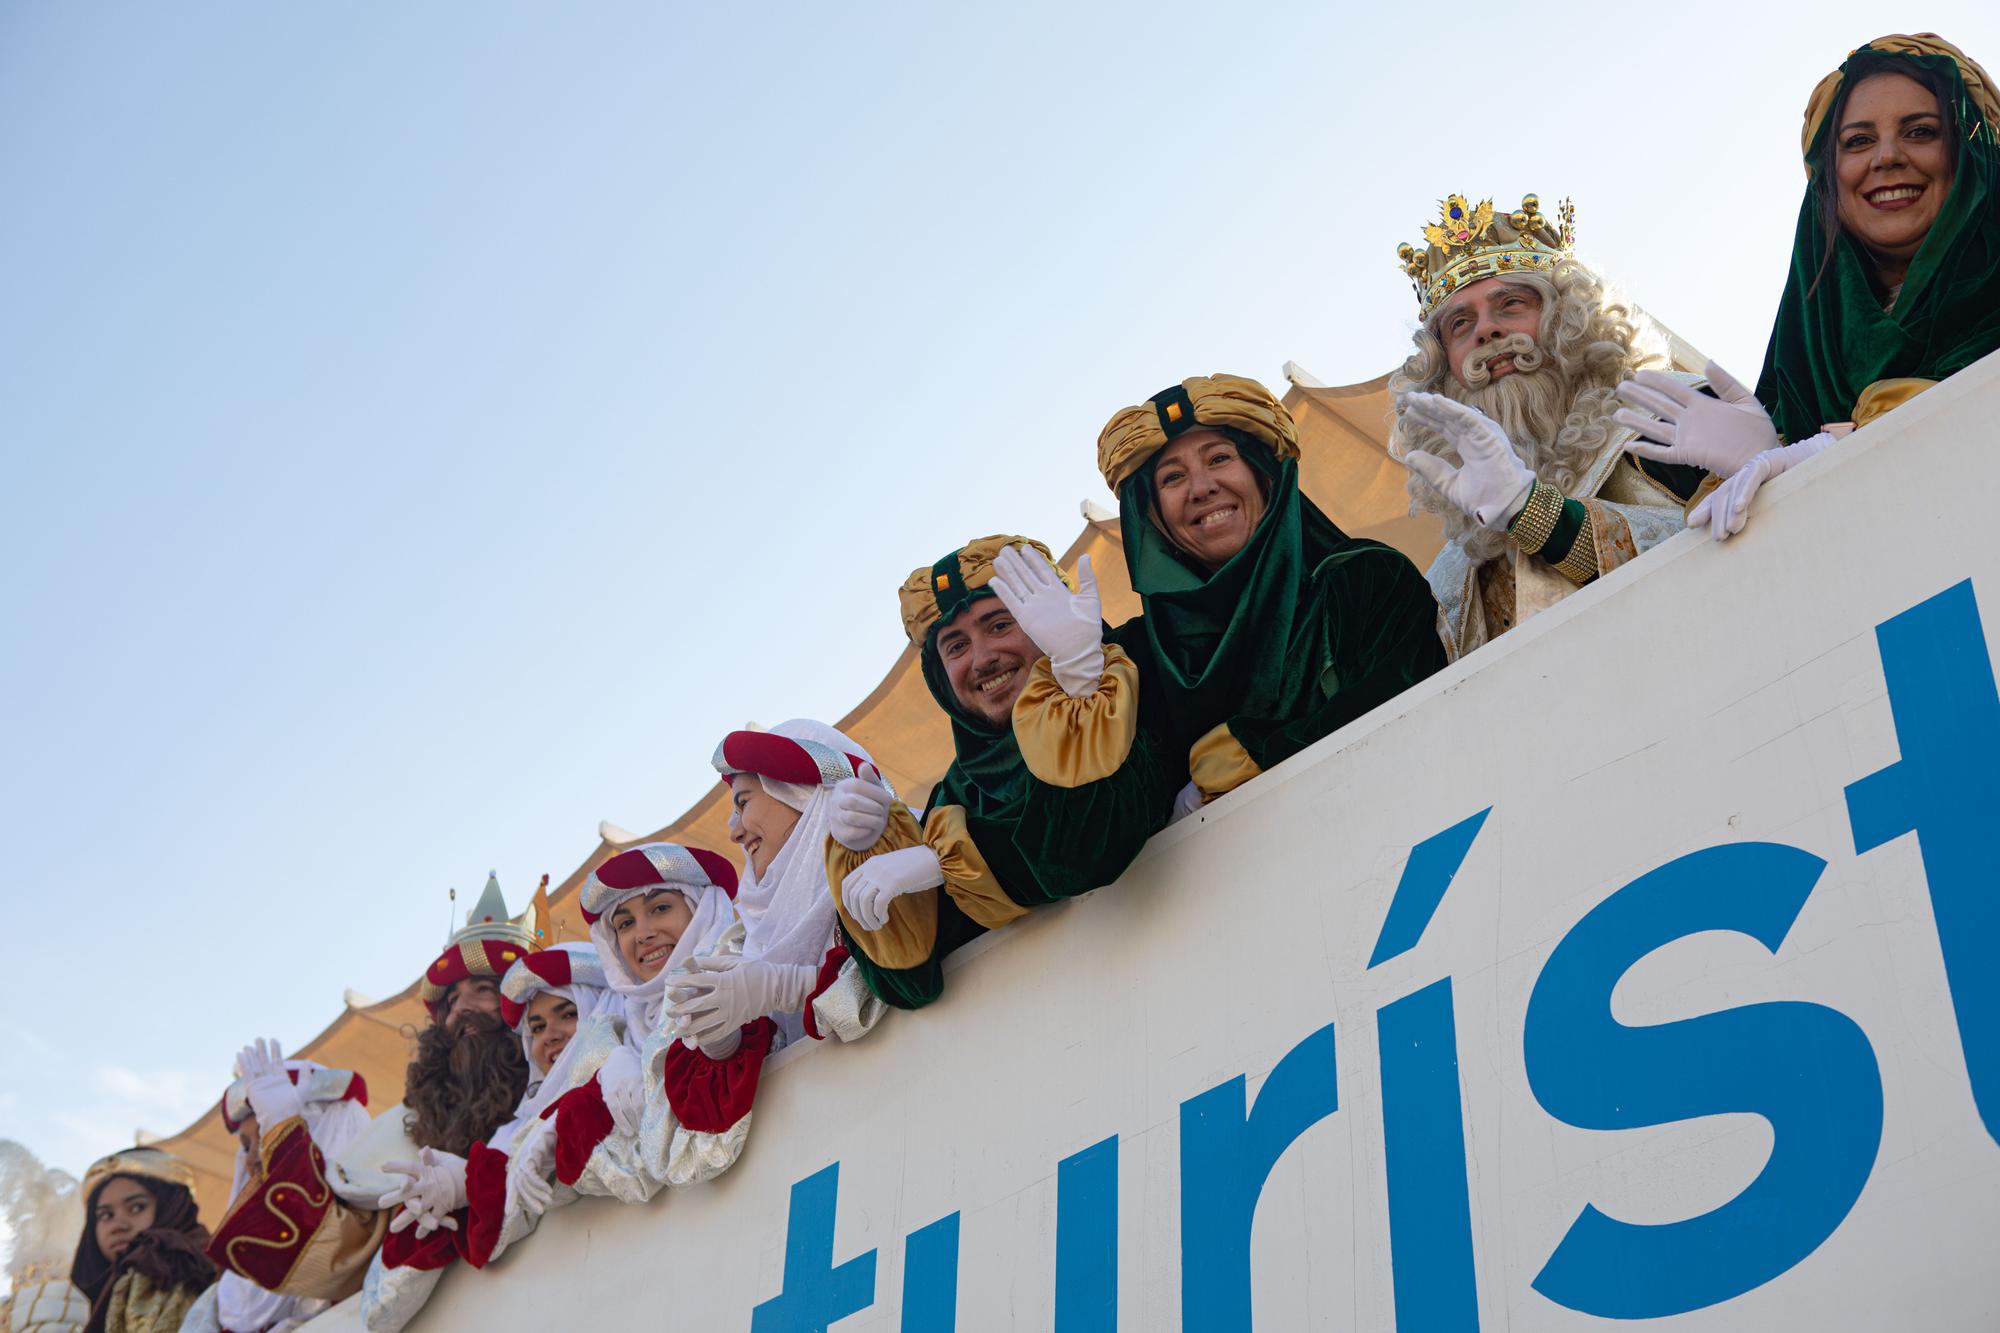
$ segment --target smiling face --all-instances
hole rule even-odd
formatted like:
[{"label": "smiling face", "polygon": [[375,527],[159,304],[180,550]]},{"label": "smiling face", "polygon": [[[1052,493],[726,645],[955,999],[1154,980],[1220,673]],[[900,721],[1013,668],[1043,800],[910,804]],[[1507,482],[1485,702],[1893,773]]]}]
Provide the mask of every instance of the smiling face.
[{"label": "smiling face", "polygon": [[756,774],[739,773],[730,776],[732,815],[729,826],[731,839],[743,848],[753,873],[761,877],[786,843],[801,814],[766,791]]},{"label": "smiling face", "polygon": [[675,890],[659,889],[641,896],[628,897],[614,908],[610,918],[610,927],[620,955],[633,975],[640,981],[649,980],[660,972],[692,919],[692,909],[687,899]]},{"label": "smiling face", "polygon": [[963,708],[995,728],[1011,729],[1011,708],[1028,681],[1029,669],[1043,654],[997,596],[978,598],[936,631],[935,646],[953,694]]},{"label": "smiling face", "polygon": [[1898,285],[1947,198],[1952,182],[1951,154],[1937,97],[1917,80],[1897,73],[1876,73],[1854,85],[1839,114],[1834,152],[1836,213],[1843,228],[1868,251],[1885,285]]},{"label": "smiling face", "polygon": [[122,1176],[112,1178],[100,1188],[92,1212],[93,1234],[99,1249],[107,1259],[117,1260],[138,1235],[153,1226],[156,1210],[155,1197],[136,1180]]},{"label": "smiling face", "polygon": [[1213,571],[1243,549],[1261,521],[1266,504],[1260,479],[1235,442],[1218,430],[1199,426],[1179,436],[1160,451],[1153,464],[1153,483],[1161,524],[1170,539]]},{"label": "smiling face", "polygon": [[471,1014],[483,1014],[497,1023],[501,1020],[501,997],[497,981],[486,977],[472,977],[456,983],[449,988],[444,999],[444,1012],[443,1023],[448,1033],[456,1034]]},{"label": "smiling face", "polygon": [[[1448,299],[1435,316],[1433,327],[1445,351],[1452,376],[1465,386],[1478,379],[1484,385],[1514,372],[1514,354],[1489,350],[1511,335],[1520,335],[1533,344],[1539,334],[1544,304],[1540,293],[1532,287],[1493,276],[1471,283]],[[1484,378],[1474,372],[1468,379],[1468,362],[1475,368],[1484,365]]]},{"label": "smiling face", "polygon": [[540,1073],[546,1075],[574,1035],[578,1024],[578,1010],[572,1000],[551,990],[544,990],[533,997],[527,1006],[523,1020],[528,1041],[530,1061]]}]

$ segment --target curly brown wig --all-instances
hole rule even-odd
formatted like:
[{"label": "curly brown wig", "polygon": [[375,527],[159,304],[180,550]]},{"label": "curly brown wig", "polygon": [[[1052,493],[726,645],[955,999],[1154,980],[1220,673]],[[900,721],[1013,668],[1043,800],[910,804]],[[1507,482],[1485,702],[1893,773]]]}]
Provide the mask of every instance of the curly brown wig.
[{"label": "curly brown wig", "polygon": [[417,1033],[415,1054],[406,1070],[406,1128],[417,1144],[463,1156],[474,1142],[483,1141],[511,1117],[526,1087],[530,1071],[518,1036],[495,1018],[479,1012],[465,1015],[456,1034],[437,1022]]}]

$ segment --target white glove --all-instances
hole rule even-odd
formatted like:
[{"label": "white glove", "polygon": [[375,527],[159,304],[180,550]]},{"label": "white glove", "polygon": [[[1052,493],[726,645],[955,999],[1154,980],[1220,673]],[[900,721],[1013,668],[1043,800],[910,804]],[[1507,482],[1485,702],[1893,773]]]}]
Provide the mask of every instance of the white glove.
[{"label": "white glove", "polygon": [[1764,450],[1758,453],[1694,507],[1688,517],[1688,527],[1697,528],[1706,523],[1714,540],[1721,541],[1743,530],[1751,502],[1764,483],[1816,455],[1835,442],[1834,434],[1823,432],[1798,443]]},{"label": "white glove", "polygon": [[419,1240],[440,1227],[456,1231],[458,1224],[451,1214],[466,1204],[466,1163],[464,1158],[424,1146],[417,1161],[389,1161],[383,1163],[383,1171],[409,1177],[406,1182],[384,1193],[377,1204],[385,1209],[401,1204],[403,1211],[390,1223],[390,1231],[401,1232],[415,1222]]},{"label": "white glove", "polygon": [[1004,548],[994,559],[991,587],[1039,649],[1050,659],[1052,673],[1060,687],[1072,698],[1088,698],[1097,691],[1105,666],[1102,633],[1101,601],[1088,555],[1079,558],[1077,573],[1078,591],[1071,593],[1052,564],[1017,545]]},{"label": "white glove", "polygon": [[621,1049],[614,1054],[598,1072],[600,1092],[614,1123],[614,1131],[627,1138],[636,1137],[641,1129],[645,1107],[644,1082],[636,1061],[627,1050]]},{"label": "white glove", "polygon": [[1198,785],[1191,781],[1182,788],[1175,798],[1169,822],[1171,824],[1201,809],[1205,803],[1205,797]]},{"label": "white glove", "polygon": [[266,1131],[302,1113],[303,1103],[284,1065],[281,1048],[275,1040],[259,1038],[239,1053],[237,1064],[244,1081],[251,1110],[256,1116],[261,1130]]},{"label": "white glove", "polygon": [[517,1207],[529,1218],[538,1218],[547,1210],[554,1194],[550,1178],[553,1171],[555,1138],[553,1131],[554,1121],[538,1120],[523,1130],[510,1155],[506,1186],[510,1207]]},{"label": "white glove", "polygon": [[855,777],[842,780],[835,784],[829,800],[828,831],[837,843],[851,851],[864,852],[873,847],[886,830],[894,798],[881,782],[874,766],[864,762]]},{"label": "white glove", "polygon": [[887,923],[890,903],[896,897],[942,885],[943,875],[938,857],[928,846],[919,845],[870,857],[842,880],[841,900],[852,919],[865,930],[879,930]]},{"label": "white glove", "polygon": [[683,1038],[684,1043],[689,1042],[707,1058],[714,1061],[725,1061],[741,1048],[743,1028],[738,1027],[704,1039]]},{"label": "white glove", "polygon": [[1766,411],[1753,393],[1712,360],[1704,374],[1720,397],[1711,397],[1670,375],[1657,371],[1643,371],[1617,386],[1617,395],[1631,407],[1619,409],[1613,419],[1646,437],[1626,445],[1627,452],[1657,462],[1700,467],[1722,478],[1732,477],[1758,453],[1779,445],[1779,436]]},{"label": "white glove", "polygon": [[1402,398],[1402,412],[1416,422],[1444,436],[1458,452],[1462,464],[1456,468],[1438,455],[1412,449],[1400,460],[1483,527],[1502,533],[1525,505],[1536,478],[1525,465],[1498,424],[1474,408],[1441,395],[1411,391]]},{"label": "white glove", "polygon": [[801,1011],[817,974],[808,964],[786,964],[732,956],[700,956],[694,959],[694,971],[676,979],[672,990],[679,1000],[666,1011],[668,1020],[678,1025],[681,1035],[701,1043],[713,1042],[764,1015]]}]

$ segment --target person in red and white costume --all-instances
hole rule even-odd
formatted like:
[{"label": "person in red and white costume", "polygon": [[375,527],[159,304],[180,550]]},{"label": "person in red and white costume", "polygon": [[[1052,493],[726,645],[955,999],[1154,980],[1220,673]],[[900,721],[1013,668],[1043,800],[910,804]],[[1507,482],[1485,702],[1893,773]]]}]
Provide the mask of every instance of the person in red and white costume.
[{"label": "person in red and white costume", "polygon": [[609,988],[595,948],[587,943],[570,943],[525,955],[516,961],[500,981],[501,1018],[517,1034],[532,1074],[512,1118],[461,1157],[428,1152],[415,1163],[391,1235],[414,1226],[416,1239],[410,1247],[384,1245],[364,1286],[363,1320],[370,1333],[391,1333],[405,1326],[426,1303],[453,1258],[463,1258],[475,1268],[483,1268],[534,1227],[550,1205],[574,1200],[572,1190],[553,1191],[546,1181],[549,1163],[539,1147],[551,1128],[545,1117],[562,1095],[592,1077],[623,1040],[623,1008]]},{"label": "person in red and white costume", "polygon": [[711,761],[732,792],[731,836],[744,849],[746,864],[735,902],[745,933],[741,957],[694,959],[694,976],[675,982],[673,1015],[685,1036],[703,1044],[768,1014],[778,1026],[778,1049],[802,1038],[856,1040],[871,1030],[886,1008],[868,988],[839,937],[837,912],[827,877],[827,839],[843,826],[845,807],[858,801],[871,813],[885,812],[896,796],[865,750],[833,727],[808,719],[793,719],[766,731],[735,730],[724,737]]},{"label": "person in red and white costume", "polygon": [[579,904],[605,967],[606,981],[625,1003],[623,1042],[593,1077],[557,1100],[549,1149],[557,1181],[580,1192],[642,1203],[664,1186],[682,1187],[711,1179],[734,1163],[748,1137],[748,1108],[776,1027],[767,1020],[713,1038],[704,1053],[682,1039],[667,1013],[671,979],[688,973],[697,955],[727,956],[741,952],[742,929],[731,900],[738,886],[735,868],[725,857],[706,849],[656,841],[623,851],[596,868],[580,889]]},{"label": "person in red and white costume", "polygon": [[[365,1080],[355,1071],[331,1068],[306,1060],[283,1060],[277,1042],[262,1038],[244,1049],[238,1060],[239,1076],[229,1084],[217,1110],[224,1124],[239,1140],[230,1199],[232,1206],[261,1185],[263,1170],[259,1150],[263,1124],[277,1125],[298,1116],[314,1146],[327,1158],[335,1157],[370,1123]],[[238,1273],[227,1271],[194,1302],[182,1325],[183,1333],[276,1333],[293,1327],[329,1307],[326,1301],[271,1292]]]}]

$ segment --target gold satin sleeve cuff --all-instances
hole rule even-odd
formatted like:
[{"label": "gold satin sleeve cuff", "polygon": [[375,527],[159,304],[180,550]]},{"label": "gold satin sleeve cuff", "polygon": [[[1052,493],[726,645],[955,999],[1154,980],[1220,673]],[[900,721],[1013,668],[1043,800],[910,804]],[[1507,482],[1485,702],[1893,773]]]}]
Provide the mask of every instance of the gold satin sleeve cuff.
[{"label": "gold satin sleeve cuff", "polygon": [[1864,388],[1857,398],[1852,410],[1852,420],[1857,428],[1864,426],[1914,398],[1939,381],[1916,377],[1876,380]]},{"label": "gold satin sleeve cuff", "polygon": [[921,845],[927,838],[906,805],[896,801],[882,839],[865,852],[854,852],[829,836],[826,845],[826,878],[838,913],[847,932],[876,965],[890,970],[918,966],[932,956],[936,945],[939,892],[934,888],[896,897],[890,901],[888,920],[880,930],[863,930],[848,913],[841,896],[844,878],[871,856]]},{"label": "gold satin sleeve cuff", "polygon": [[1191,778],[1206,800],[1212,800],[1258,775],[1262,770],[1230,731],[1226,722],[1210,730],[1191,747],[1189,769]]},{"label": "gold satin sleeve cuff", "polygon": [[1030,670],[1030,679],[1013,705],[1013,732],[1025,763],[1035,778],[1054,787],[1075,788],[1111,776],[1126,762],[1136,735],[1138,706],[1138,675],[1136,665],[1120,645],[1106,644],[1105,669],[1096,692],[1085,699],[1071,698],[1055,680],[1048,656],[1040,657]]},{"label": "gold satin sleeve cuff", "polygon": [[923,839],[938,857],[944,877],[944,889],[971,921],[993,930],[1025,915],[1028,909],[1011,899],[1003,890],[968,831],[964,808],[952,804],[932,809],[926,817]]}]

